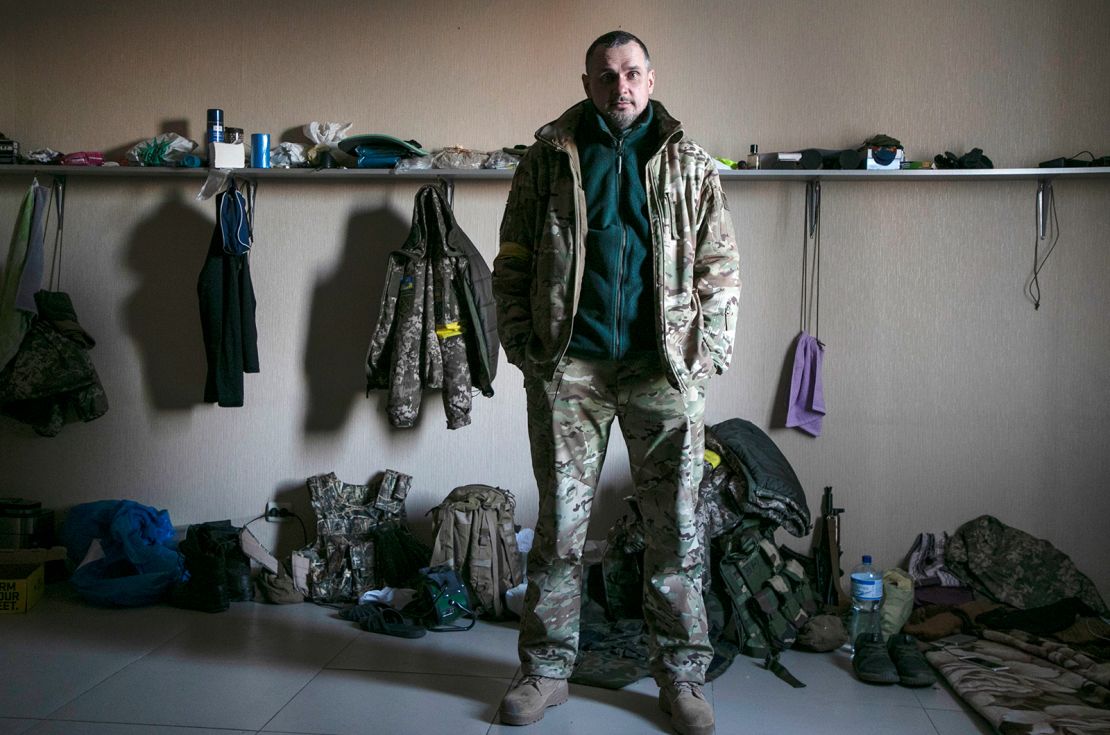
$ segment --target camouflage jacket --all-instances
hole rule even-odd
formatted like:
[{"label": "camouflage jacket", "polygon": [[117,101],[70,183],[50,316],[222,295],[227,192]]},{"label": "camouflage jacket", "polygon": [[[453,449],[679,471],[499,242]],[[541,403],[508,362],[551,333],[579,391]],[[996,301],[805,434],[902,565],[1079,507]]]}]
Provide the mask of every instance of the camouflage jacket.
[{"label": "camouflage jacket", "polygon": [[488,265],[455,220],[441,190],[435,185],[425,185],[416,194],[412,227],[404,245],[390,255],[380,311],[366,360],[367,389],[389,389],[388,414],[392,426],[404,429],[415,425],[424,388],[442,388],[448,428],[453,429],[470,424],[471,386],[479,389],[485,396],[492,396],[499,348],[495,322],[496,318]]},{"label": "camouflage jacket", "polygon": [[[731,362],[740,285],[737,247],[733,227],[714,161],[700,146],[685,137],[681,126],[658,102],[652,102],[661,145],[646,165],[645,183],[653,253],[656,341],[671,383],[679,390],[727,369]],[[552,377],[570,341],[584,270],[587,212],[581,169],[574,134],[586,102],[568,109],[559,119],[542,127],[517,168],[501,226],[499,253],[494,262],[493,285],[498,312],[498,331],[508,359],[528,375]]]}]

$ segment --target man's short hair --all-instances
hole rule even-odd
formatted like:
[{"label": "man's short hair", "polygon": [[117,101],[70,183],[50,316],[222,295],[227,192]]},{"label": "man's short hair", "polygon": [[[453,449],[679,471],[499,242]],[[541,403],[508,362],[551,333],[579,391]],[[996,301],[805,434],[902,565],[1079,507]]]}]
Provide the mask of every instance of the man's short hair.
[{"label": "man's short hair", "polygon": [[609,32],[597,38],[589,47],[586,53],[586,67],[588,67],[589,60],[596,48],[601,47],[609,49],[624,45],[628,43],[636,43],[642,50],[647,64],[650,68],[651,63],[650,56],[645,44],[636,36],[628,32],[619,30]]}]

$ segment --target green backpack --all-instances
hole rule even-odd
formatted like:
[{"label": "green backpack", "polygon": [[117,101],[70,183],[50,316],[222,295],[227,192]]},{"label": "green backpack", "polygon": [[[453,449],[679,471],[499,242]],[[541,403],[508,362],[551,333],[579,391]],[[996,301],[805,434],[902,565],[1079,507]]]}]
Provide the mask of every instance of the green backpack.
[{"label": "green backpack", "polygon": [[435,535],[430,566],[446,566],[458,571],[469,586],[482,617],[502,618],[506,612],[504,593],[523,582],[523,571],[516,540],[514,521],[515,499],[509,491],[483,484],[473,484],[455,488],[441,504],[431,509]]},{"label": "green backpack", "polygon": [[774,542],[773,529],[765,529],[745,523],[719,540],[719,576],[724,586],[723,594],[732,603],[730,626],[735,632],[737,644],[744,655],[765,658],[765,667],[795,687],[805,686],[786,670],[778,660],[781,652],[792,646],[805,622],[818,611],[817,599],[803,566],[795,558],[789,558]]}]

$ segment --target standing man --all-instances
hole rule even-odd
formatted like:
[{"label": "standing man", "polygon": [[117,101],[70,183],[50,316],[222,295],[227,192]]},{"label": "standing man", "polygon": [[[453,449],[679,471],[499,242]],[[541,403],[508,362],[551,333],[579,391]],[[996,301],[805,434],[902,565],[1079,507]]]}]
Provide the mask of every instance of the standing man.
[{"label": "standing man", "polygon": [[646,534],[644,613],[649,632],[653,674],[660,686],[660,705],[683,735],[708,735],[714,731],[713,713],[701,690],[712,653],[700,585],[703,558],[693,520],[703,459],[705,384],[711,374],[724,372],[731,361],[739,290],[737,246],[715,162],[651,96],[656,78],[646,46],[634,35],[618,30],[601,36],[588,48],[582,79],[587,98],[541,129],[516,171],[501,227],[501,243],[492,274],[500,338],[509,360],[524,372],[532,462],[539,490],[539,511],[519,640],[523,677],[501,702],[501,722],[520,726],[542,719],[545,708],[566,702],[578,646],[582,554],[593,496],[604,460],[613,418],[619,419]]}]

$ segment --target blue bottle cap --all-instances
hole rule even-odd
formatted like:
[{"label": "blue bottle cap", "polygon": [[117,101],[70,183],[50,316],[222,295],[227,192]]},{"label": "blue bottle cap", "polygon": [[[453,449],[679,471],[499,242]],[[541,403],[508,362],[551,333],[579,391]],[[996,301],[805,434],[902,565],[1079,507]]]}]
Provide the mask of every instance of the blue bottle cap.
[{"label": "blue bottle cap", "polygon": [[867,564],[871,564],[872,562],[872,557],[869,555],[863,555],[862,558],[862,563]]}]

